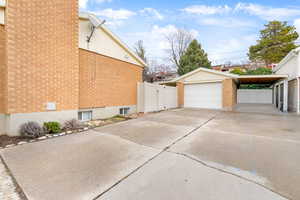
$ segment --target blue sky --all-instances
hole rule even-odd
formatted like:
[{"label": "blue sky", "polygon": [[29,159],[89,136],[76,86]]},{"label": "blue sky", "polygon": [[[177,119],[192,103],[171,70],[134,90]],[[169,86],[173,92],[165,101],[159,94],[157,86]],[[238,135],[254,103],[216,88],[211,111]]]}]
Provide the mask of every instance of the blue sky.
[{"label": "blue sky", "polygon": [[239,63],[247,61],[247,55],[248,47],[254,44],[258,37],[260,29],[270,20],[279,20],[286,21],[290,24],[296,26],[300,33],[300,0],[287,0],[283,1],[279,0],[264,0],[240,1],[192,0],[188,1],[176,0],[171,1],[157,0],[138,1],[134,0],[80,0],[80,10],[96,13],[102,19],[107,19],[106,25],[131,47],[137,40],[143,40],[148,52],[148,57],[159,62],[165,62],[166,55],[165,50],[167,45],[165,40],[164,35],[174,32],[178,28],[183,28],[189,30],[200,42],[214,64],[222,64],[230,61],[234,63]]}]

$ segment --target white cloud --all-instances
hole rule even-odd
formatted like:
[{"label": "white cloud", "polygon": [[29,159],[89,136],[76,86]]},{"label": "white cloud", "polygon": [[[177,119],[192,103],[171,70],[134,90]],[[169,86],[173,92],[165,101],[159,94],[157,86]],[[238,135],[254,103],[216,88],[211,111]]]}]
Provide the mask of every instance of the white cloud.
[{"label": "white cloud", "polygon": [[216,6],[198,5],[192,5],[194,6],[190,6],[183,9],[183,11],[189,14],[206,15],[222,14],[230,12],[233,9],[226,5],[222,6]]},{"label": "white cloud", "polygon": [[200,24],[204,25],[217,26],[229,28],[240,27],[253,27],[256,25],[252,21],[236,19],[237,18],[201,18],[199,21]]},{"label": "white cloud", "polygon": [[136,13],[132,11],[124,9],[114,10],[110,8],[102,10],[101,10],[94,12],[96,15],[108,18],[108,19],[117,20],[124,20],[129,18],[135,15],[136,15]]},{"label": "white cloud", "polygon": [[[152,26],[150,30],[146,32],[131,33],[126,35],[126,37],[128,40],[130,44],[134,44],[137,40],[143,40],[150,59],[154,59],[160,63],[165,63],[169,61],[167,60],[166,59],[166,49],[168,48],[168,44],[166,40],[165,36],[169,34],[174,33],[177,31],[177,27],[174,25],[169,24],[171,25],[162,26],[156,25]],[[197,30],[191,29],[187,31],[189,31],[194,35],[192,36],[197,37],[199,34]]]},{"label": "white cloud", "polygon": [[298,20],[297,18],[294,22],[294,26],[295,26],[298,33],[300,34],[300,17]]},{"label": "white cloud", "polygon": [[87,6],[87,4],[89,0],[79,0],[79,7],[85,9]]},{"label": "white cloud", "polygon": [[145,8],[141,10],[140,9],[140,13],[143,15],[152,17],[159,20],[163,20],[164,18],[164,16],[155,9],[153,8]]},{"label": "white cloud", "polygon": [[208,51],[208,55],[209,59],[214,63],[212,64],[223,64],[229,61],[233,62],[234,63],[243,63],[247,60],[247,56],[248,48],[250,45],[254,44],[257,39],[257,35],[245,35],[247,36],[242,36],[238,38],[230,38],[226,40],[223,40],[215,41],[215,44],[211,44],[209,49]]},{"label": "white cloud", "polygon": [[235,8],[235,11],[243,11],[251,15],[254,15],[266,20],[278,20],[287,19],[291,17],[298,16],[300,15],[300,11],[299,9],[285,8],[278,8],[263,6],[258,4],[246,3],[238,3]]},{"label": "white cloud", "polygon": [[100,3],[98,4],[106,2],[110,2],[113,0],[79,0],[79,7],[83,9],[86,9],[89,2],[96,3]]}]

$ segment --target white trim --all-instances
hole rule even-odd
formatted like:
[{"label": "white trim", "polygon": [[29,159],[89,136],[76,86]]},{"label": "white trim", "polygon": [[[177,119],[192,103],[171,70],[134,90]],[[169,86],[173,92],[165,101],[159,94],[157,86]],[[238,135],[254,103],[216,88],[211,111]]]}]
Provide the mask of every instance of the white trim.
[{"label": "white trim", "polygon": [[[120,38],[106,27],[104,23],[100,28],[106,33],[114,39],[118,45],[119,45],[125,50],[136,60],[144,67],[148,65],[140,58],[140,57],[135,54],[131,48],[127,46],[127,44],[123,42]],[[79,14],[79,18],[82,19],[89,20],[88,15],[90,14],[95,15],[91,13],[81,12]]]},{"label": "white trim", "polygon": [[238,78],[239,76],[237,75],[226,73],[215,70],[205,68],[201,67],[197,69],[186,74],[174,79],[173,82],[176,82],[183,79],[193,75],[194,74],[201,71],[207,72],[223,76],[233,78]]},{"label": "white trim", "polygon": [[282,59],[279,63],[274,69],[273,71],[276,72],[281,68],[290,60],[294,57],[298,55],[300,51],[300,47],[297,48],[289,52],[287,56]]}]

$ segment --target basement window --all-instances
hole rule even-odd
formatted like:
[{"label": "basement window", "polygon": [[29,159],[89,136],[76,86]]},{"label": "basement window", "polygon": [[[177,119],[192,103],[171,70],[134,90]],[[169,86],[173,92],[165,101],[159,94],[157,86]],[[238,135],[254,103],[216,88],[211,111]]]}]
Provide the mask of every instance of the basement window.
[{"label": "basement window", "polygon": [[83,121],[88,121],[92,120],[92,111],[80,111],[78,114],[78,120]]},{"label": "basement window", "polygon": [[128,107],[124,108],[120,108],[120,110],[119,114],[122,115],[127,115],[129,112],[130,108]]}]

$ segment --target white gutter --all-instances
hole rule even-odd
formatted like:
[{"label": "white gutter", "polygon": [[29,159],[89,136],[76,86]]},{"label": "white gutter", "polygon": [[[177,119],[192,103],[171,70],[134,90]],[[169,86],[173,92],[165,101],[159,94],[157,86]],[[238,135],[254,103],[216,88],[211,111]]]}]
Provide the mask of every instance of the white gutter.
[{"label": "white gutter", "polygon": [[295,49],[290,52],[286,57],[281,60],[279,64],[275,67],[274,72],[278,71],[278,70],[290,60],[299,54],[300,50],[300,47],[299,47]]}]

